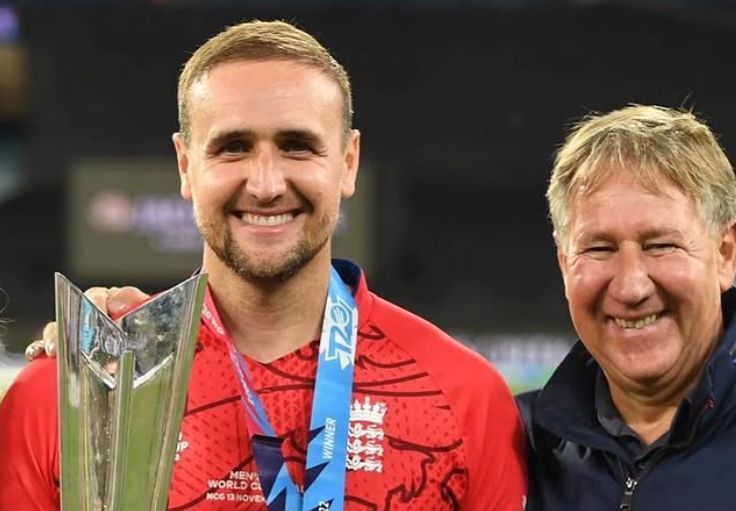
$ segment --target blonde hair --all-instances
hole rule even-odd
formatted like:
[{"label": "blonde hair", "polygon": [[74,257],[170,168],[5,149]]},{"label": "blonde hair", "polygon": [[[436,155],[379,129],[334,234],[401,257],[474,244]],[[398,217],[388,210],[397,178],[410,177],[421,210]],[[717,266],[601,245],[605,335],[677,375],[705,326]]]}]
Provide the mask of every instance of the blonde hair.
[{"label": "blonde hair", "polygon": [[731,164],[708,126],[691,112],[656,106],[631,105],[609,113],[588,115],[573,127],[561,148],[557,151],[555,161],[546,195],[557,244],[564,247],[568,241],[572,204],[577,195],[589,193],[612,173],[625,169],[634,173],[639,181],[654,190],[665,181],[673,184],[692,200],[707,227],[713,233],[720,232],[736,219],[736,179]]},{"label": "blonde hair", "polygon": [[185,64],[179,77],[178,90],[178,107],[180,131],[184,139],[188,144],[190,135],[190,92],[192,85],[219,64],[241,60],[261,61],[266,60],[280,60],[293,61],[313,66],[323,72],[339,86],[343,96],[343,120],[344,130],[347,135],[352,126],[352,94],[349,78],[346,71],[314,37],[288,23],[281,21],[264,21],[254,20],[229,27],[213,37],[197,49]]}]

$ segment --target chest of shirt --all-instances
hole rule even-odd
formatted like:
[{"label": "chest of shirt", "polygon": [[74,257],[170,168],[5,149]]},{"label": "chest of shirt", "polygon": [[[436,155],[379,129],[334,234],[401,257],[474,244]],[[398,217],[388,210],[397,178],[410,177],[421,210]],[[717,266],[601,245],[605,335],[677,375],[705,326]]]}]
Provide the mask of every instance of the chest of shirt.
[{"label": "chest of shirt", "polygon": [[[352,510],[412,509],[439,510],[451,509],[462,500],[467,484],[466,452],[454,416],[441,391],[434,387],[431,378],[408,355],[387,345],[359,350],[350,412],[346,488],[346,508]],[[170,493],[170,510],[221,510],[232,509],[265,510],[249,440],[245,414],[232,368],[225,351],[210,346],[199,353],[195,359]],[[316,347],[314,343],[272,364],[247,363],[250,376],[274,429],[284,441],[282,450],[290,472],[296,484],[303,484],[308,429],[316,368]]]}]

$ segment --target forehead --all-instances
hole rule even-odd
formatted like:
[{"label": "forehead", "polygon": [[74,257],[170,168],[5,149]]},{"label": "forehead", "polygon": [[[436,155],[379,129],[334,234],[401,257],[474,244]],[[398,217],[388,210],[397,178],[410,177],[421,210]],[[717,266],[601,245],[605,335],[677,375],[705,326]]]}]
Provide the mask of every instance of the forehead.
[{"label": "forehead", "polygon": [[193,133],[199,129],[207,129],[214,124],[231,126],[236,129],[308,128],[318,132],[339,129],[342,101],[340,87],[329,77],[316,67],[293,61],[281,60],[248,61],[242,60],[218,64],[192,84],[189,92],[190,114]]},{"label": "forehead", "polygon": [[573,236],[587,235],[594,232],[633,231],[683,230],[704,225],[693,200],[675,185],[665,178],[654,180],[643,180],[631,172],[623,171],[613,172],[589,189],[582,189],[573,197],[571,212],[571,224]]}]

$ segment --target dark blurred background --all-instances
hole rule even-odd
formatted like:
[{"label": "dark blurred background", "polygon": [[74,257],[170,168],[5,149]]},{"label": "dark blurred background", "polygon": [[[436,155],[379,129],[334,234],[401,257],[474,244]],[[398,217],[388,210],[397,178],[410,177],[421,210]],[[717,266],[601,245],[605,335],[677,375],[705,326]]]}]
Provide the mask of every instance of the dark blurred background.
[{"label": "dark blurred background", "polygon": [[179,68],[197,46],[227,25],[249,18],[290,20],[318,37],[348,69],[353,81],[357,127],[363,132],[363,158],[358,197],[348,206],[335,251],[360,261],[368,270],[369,283],[378,293],[424,316],[476,346],[510,374],[520,366],[545,368],[557,360],[572,337],[543,196],[553,155],[571,121],[592,110],[608,110],[633,102],[695,108],[720,135],[728,154],[736,155],[736,7],[728,1],[403,0],[155,1],[52,1],[0,2],[0,286],[7,296],[0,298],[7,323],[1,337],[9,351],[20,351],[53,316],[53,273],[61,270],[80,286],[134,284],[152,292],[181,280],[197,265],[200,243],[192,229],[190,209],[178,200],[176,168],[169,135],[177,129],[175,91]]}]

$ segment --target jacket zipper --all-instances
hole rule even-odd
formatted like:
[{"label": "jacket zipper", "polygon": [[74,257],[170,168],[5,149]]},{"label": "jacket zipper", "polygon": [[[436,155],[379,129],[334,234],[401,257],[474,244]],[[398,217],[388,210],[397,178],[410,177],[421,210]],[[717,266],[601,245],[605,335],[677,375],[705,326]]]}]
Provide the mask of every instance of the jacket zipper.
[{"label": "jacket zipper", "polygon": [[625,485],[624,493],[619,507],[619,511],[631,511],[631,504],[633,496],[634,491],[638,483],[638,479],[628,476]]},{"label": "jacket zipper", "polygon": [[622,471],[626,477],[624,488],[624,492],[619,507],[619,511],[632,511],[632,502],[635,489],[646,474],[651,471],[651,470],[669,449],[669,447],[663,447],[653,454],[652,456],[638,472],[632,475],[623,465],[623,464],[619,459],[619,464]]},{"label": "jacket zipper", "polygon": [[[651,459],[647,462],[644,468],[632,476],[624,467],[619,458],[619,465],[626,478],[623,495],[619,507],[619,511],[632,511],[632,501],[634,492],[641,479],[648,473],[664,454],[668,450],[673,448],[670,445],[662,448],[657,452],[653,454]],[[701,409],[695,423],[690,432],[689,438],[685,444],[686,445],[692,442],[695,433],[696,427],[705,412],[714,407],[714,401],[710,397]]]}]

